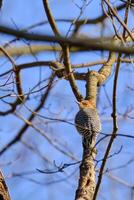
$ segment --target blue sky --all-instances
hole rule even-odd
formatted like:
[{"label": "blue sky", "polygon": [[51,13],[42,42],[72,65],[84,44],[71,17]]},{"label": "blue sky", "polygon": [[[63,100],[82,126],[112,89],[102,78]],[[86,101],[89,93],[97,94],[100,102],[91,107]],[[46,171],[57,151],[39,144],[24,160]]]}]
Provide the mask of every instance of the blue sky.
[{"label": "blue sky", "polygon": [[[73,160],[56,150],[42,137],[33,129],[29,128],[22,140],[38,148],[42,155],[47,157],[53,164],[49,164],[35,153],[26,148],[21,142],[15,145],[1,157],[1,163],[13,162],[9,165],[4,165],[2,168],[8,184],[12,200],[25,200],[29,198],[33,200],[47,200],[51,199],[58,200],[62,199],[66,200],[70,199],[74,199],[75,190],[77,185],[79,168],[78,165],[67,168],[64,173],[59,173],[52,175],[37,174],[26,176],[44,184],[35,183],[22,177],[11,178],[11,173],[16,173],[30,171],[36,172],[36,168],[43,169],[54,169],[54,159],[57,165],[74,162]],[[26,1],[21,0],[17,1],[13,0],[7,1],[5,0],[1,12],[0,23],[11,26],[17,29],[21,29],[36,23],[47,19],[44,13],[43,5],[41,0],[35,1],[30,0]],[[78,110],[75,99],[68,82],[64,80],[60,80],[56,79],[55,85],[45,105],[41,111],[43,115],[73,121],[75,115]],[[34,121],[48,136],[59,141],[60,145],[65,151],[70,152],[79,160],[81,160],[82,151],[81,144],[81,139],[74,126],[64,123],[52,123],[47,120],[37,118]],[[117,105],[118,114],[126,112],[128,108],[133,111],[133,91],[128,88],[128,86],[133,87],[134,74],[134,70],[132,65],[123,64],[120,71],[118,88]],[[112,149],[111,154],[119,151],[122,145],[122,151],[108,160],[107,164],[107,168],[113,168],[124,164],[131,159],[133,159],[133,140],[125,138],[117,138]],[[102,184],[98,199],[119,200],[124,196],[130,199],[130,189],[105,175],[103,179]],[[81,5],[83,1],[63,0],[51,0],[50,4],[54,17],[57,19],[61,18],[66,19],[70,19],[78,17],[80,11],[75,4]],[[3,145],[15,135],[23,124],[21,120],[11,114],[5,117],[0,117],[1,127],[0,144]],[[103,126],[102,132],[107,133],[112,133],[112,120],[111,115],[112,109],[109,103],[103,85],[99,92],[99,111]],[[41,69],[37,68],[24,70],[21,74],[24,92],[28,92],[39,80],[40,74],[42,79],[48,78],[50,74],[50,70],[46,68]],[[71,55],[71,63],[80,63],[103,58],[107,58],[107,52],[102,55],[98,52],[93,52],[89,51]],[[56,59],[55,53],[44,52],[33,56],[27,56],[15,57],[17,63],[24,63],[39,60],[52,60]],[[112,171],[112,175],[120,178],[132,185],[134,184],[134,178],[132,173],[133,169],[133,162],[123,169]],[[100,1],[93,0],[84,11],[82,18],[93,18],[101,14],[101,10]],[[119,133],[129,134],[133,134],[133,119],[124,118],[119,114]],[[100,36],[100,25],[94,26],[87,26],[81,29],[81,33],[90,36]],[[106,83],[105,88],[112,103],[112,97],[113,75]],[[98,159],[103,157],[108,140],[107,139],[98,145]],[[49,25],[46,25],[32,30],[47,34],[53,34]],[[65,35],[69,29],[70,23],[58,23],[58,27],[61,33]],[[2,66],[0,72],[4,71],[11,67],[10,63],[5,58],[1,58],[0,62]],[[37,96],[26,103],[31,109],[35,108],[39,100]],[[106,21],[105,34],[112,34],[113,32],[111,25]],[[23,116],[26,117],[30,114],[23,105],[19,108]],[[78,85],[82,93],[85,94],[85,84],[78,81]],[[12,37],[0,35],[1,43],[4,43]],[[0,106],[3,111],[9,107],[0,101]],[[28,45],[26,41],[16,42],[16,45]],[[55,181],[65,179],[64,181],[53,183]],[[79,71],[87,72],[86,68]],[[130,17],[130,25],[133,23]],[[4,79],[0,79],[1,84]],[[132,111],[131,116],[134,116]],[[0,91],[1,95],[4,93]]]}]

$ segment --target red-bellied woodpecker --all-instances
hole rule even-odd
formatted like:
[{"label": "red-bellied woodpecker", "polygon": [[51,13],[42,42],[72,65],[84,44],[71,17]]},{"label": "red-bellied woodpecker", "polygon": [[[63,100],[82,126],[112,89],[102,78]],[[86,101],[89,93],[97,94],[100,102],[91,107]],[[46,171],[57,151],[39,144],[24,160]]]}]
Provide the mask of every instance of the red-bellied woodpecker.
[{"label": "red-bellied woodpecker", "polygon": [[88,147],[91,147],[92,145],[93,139],[96,138],[97,134],[101,131],[101,124],[99,116],[95,107],[87,100],[83,100],[83,101],[79,103],[79,107],[80,109],[76,115],[75,120],[75,125],[78,132],[82,135],[83,139],[83,145],[88,145]]}]

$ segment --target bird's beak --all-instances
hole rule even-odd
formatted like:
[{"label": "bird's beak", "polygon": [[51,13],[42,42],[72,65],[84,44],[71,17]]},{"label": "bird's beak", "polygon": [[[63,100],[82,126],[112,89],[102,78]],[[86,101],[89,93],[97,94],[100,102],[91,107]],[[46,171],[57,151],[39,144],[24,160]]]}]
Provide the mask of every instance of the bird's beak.
[{"label": "bird's beak", "polygon": [[80,104],[80,102],[76,100],[75,101],[79,106]]}]

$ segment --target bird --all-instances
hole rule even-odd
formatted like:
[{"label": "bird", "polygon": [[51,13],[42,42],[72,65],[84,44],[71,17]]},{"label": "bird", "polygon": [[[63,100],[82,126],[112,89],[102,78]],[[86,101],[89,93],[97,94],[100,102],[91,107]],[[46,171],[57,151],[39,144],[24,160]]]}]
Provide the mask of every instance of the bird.
[{"label": "bird", "polygon": [[79,105],[80,110],[77,113],[75,117],[75,126],[77,130],[82,136],[83,146],[87,148],[93,147],[94,143],[93,141],[97,141],[95,139],[100,131],[101,131],[101,125],[100,118],[97,111],[96,107],[93,105],[91,101],[87,100],[84,100],[78,103]]}]

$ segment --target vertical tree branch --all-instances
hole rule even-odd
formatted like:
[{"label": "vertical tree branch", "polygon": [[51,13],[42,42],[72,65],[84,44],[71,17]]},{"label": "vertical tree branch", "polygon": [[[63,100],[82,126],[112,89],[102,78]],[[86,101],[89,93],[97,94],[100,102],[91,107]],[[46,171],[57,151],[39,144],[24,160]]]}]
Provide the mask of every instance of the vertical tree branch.
[{"label": "vertical tree branch", "polygon": [[50,25],[55,35],[60,36],[60,34],[56,25],[56,23],[53,17],[50,9],[49,6],[48,0],[43,0],[43,3],[46,14]]},{"label": "vertical tree branch", "polygon": [[69,47],[67,46],[65,47],[64,47],[63,51],[64,59],[64,63],[68,78],[68,79],[70,83],[70,85],[75,96],[78,101],[80,102],[83,98],[79,91],[75,82],[75,80],[73,72],[71,67],[70,58]]},{"label": "vertical tree branch", "polygon": [[[117,110],[116,106],[117,107],[116,103],[117,93],[117,83],[118,79],[119,71],[121,61],[121,57],[122,55],[120,52],[118,55],[115,74],[114,80],[113,93],[113,110],[112,114],[113,120],[113,132],[112,134],[106,150],[102,163],[99,174],[98,179],[98,180],[95,191],[94,195],[93,200],[96,200],[99,189],[103,175],[104,168],[106,164],[107,159],[111,149],[113,143],[118,131],[117,116]],[[126,7],[125,16],[124,20],[125,26],[123,30],[123,37],[125,40],[125,32],[127,31],[125,27],[126,27],[127,22],[128,18],[128,11],[131,1],[132,0],[129,0],[127,5]]]},{"label": "vertical tree branch", "polygon": [[[79,180],[78,189],[77,188],[76,193],[75,200],[92,200],[94,193],[96,184],[95,177],[95,167],[94,160],[96,156],[95,148],[91,150],[90,148],[84,148],[83,146],[83,153],[82,164],[80,166],[80,176]],[[94,141],[96,141],[95,139]]]},{"label": "vertical tree branch", "polygon": [[20,75],[20,71],[17,67],[14,60],[13,59],[8,53],[1,45],[0,48],[0,49],[2,52],[9,60],[12,64],[13,66],[13,71],[15,74],[15,79],[16,87],[19,97],[15,102],[15,104],[23,103],[21,102],[24,101],[25,98],[23,92],[21,82]]},{"label": "vertical tree branch", "polygon": [[116,69],[114,81],[113,94],[113,115],[112,113],[113,119],[113,132],[107,147],[102,163],[99,173],[98,180],[95,191],[93,198],[93,200],[96,200],[99,189],[101,182],[103,174],[104,169],[108,156],[114,140],[116,136],[118,129],[117,123],[116,108],[116,101],[117,85],[118,75],[119,71],[120,61],[120,54],[118,57]]},{"label": "vertical tree branch", "polygon": [[94,71],[90,71],[87,73],[86,88],[86,99],[90,101],[94,106],[96,108],[97,91],[97,87],[99,76],[98,72]]},{"label": "vertical tree branch", "polygon": [[0,200],[11,200],[10,197],[8,190],[8,188],[4,179],[4,177],[1,171],[0,172]]},{"label": "vertical tree branch", "polygon": [[[68,79],[70,83],[70,85],[75,96],[78,101],[81,101],[83,98],[79,91],[75,82],[75,80],[73,72],[71,68],[70,60],[69,49],[68,45],[63,45],[60,43],[61,46],[63,51],[64,59],[64,63],[65,67],[68,77]],[[43,0],[43,4],[45,9],[48,20],[53,31],[56,36],[60,36],[59,30],[58,29],[56,25],[55,19],[54,19],[50,9],[49,6],[48,0]]]}]

